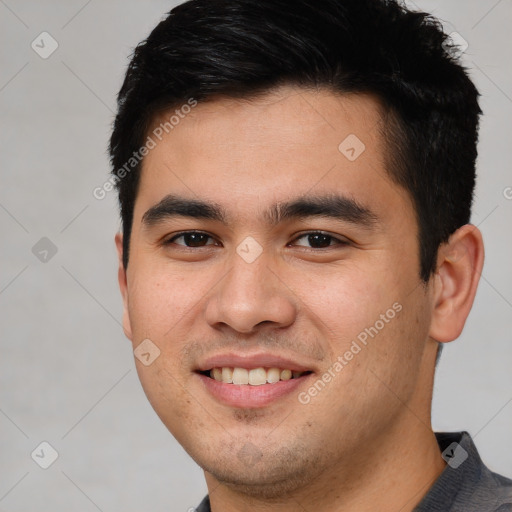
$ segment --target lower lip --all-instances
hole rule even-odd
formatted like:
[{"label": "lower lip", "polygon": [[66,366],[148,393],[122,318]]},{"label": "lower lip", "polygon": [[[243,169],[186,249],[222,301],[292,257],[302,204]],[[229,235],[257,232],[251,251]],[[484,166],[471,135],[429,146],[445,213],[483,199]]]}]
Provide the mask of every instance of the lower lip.
[{"label": "lower lip", "polygon": [[210,394],[214,396],[219,401],[232,407],[241,408],[256,408],[266,406],[279,399],[291,394],[304,384],[307,379],[311,374],[296,378],[271,384],[265,384],[257,386],[227,384],[201,374],[197,374]]}]

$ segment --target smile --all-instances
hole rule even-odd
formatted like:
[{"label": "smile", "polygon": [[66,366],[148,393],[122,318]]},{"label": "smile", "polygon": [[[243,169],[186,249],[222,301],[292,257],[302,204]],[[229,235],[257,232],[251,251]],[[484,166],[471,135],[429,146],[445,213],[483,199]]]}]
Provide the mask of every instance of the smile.
[{"label": "smile", "polygon": [[290,369],[270,368],[261,367],[249,369],[238,367],[216,367],[208,371],[203,373],[215,380],[226,384],[241,385],[259,386],[267,384],[274,384],[280,381],[286,381],[299,378],[302,376],[311,372],[307,372],[294,371]]},{"label": "smile", "polygon": [[233,408],[262,408],[285,399],[289,400],[307,385],[318,371],[317,367],[306,361],[299,362],[297,357],[259,352],[232,352],[226,353],[213,354],[203,360],[198,362],[194,372],[207,394],[216,401]]}]

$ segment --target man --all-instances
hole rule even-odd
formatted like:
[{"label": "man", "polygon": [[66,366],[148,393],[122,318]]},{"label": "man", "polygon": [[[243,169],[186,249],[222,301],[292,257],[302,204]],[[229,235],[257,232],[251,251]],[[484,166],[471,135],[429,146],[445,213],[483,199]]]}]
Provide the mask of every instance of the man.
[{"label": "man", "polygon": [[512,510],[511,481],[485,468],[468,433],[433,434],[430,413],[435,364],[440,345],[458,338],[473,303],[484,255],[481,233],[469,223],[474,182],[478,117],[478,93],[454,55],[438,23],[426,14],[411,12],[393,1],[359,0],[193,0],[174,9],[136,49],[121,90],[110,149],[124,229],[115,237],[119,254],[119,281],[124,302],[124,329],[136,353],[138,374],[149,400],[164,424],[205,472],[209,493],[197,510],[228,511],[496,511]]}]

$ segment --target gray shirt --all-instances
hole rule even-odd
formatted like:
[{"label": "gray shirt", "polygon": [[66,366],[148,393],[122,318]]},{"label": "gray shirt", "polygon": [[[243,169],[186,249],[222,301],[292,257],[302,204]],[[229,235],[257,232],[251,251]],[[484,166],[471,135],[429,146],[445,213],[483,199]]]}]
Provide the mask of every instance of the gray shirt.
[{"label": "gray shirt", "polygon": [[[466,431],[456,433],[436,433],[436,435],[443,458],[448,464],[420,503],[413,512],[512,512],[512,480],[492,472],[483,464],[473,441]],[[211,512],[209,498],[206,496],[195,512]],[[213,512],[226,512],[216,510]]]}]

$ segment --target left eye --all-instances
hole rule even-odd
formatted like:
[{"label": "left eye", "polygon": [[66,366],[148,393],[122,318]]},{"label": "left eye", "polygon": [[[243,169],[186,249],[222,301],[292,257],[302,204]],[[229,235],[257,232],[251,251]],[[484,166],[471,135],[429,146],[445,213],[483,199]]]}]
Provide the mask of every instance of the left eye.
[{"label": "left eye", "polygon": [[206,233],[198,232],[185,232],[187,233],[182,233],[173,237],[165,243],[168,244],[175,243],[173,244],[189,247],[203,247],[209,245],[215,245],[216,243],[214,239]]},{"label": "left eye", "polygon": [[330,247],[334,245],[346,245],[347,242],[339,239],[327,234],[319,232],[305,234],[300,236],[294,240],[294,244],[296,245],[320,249]]}]

